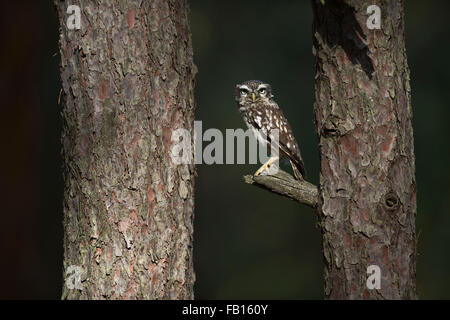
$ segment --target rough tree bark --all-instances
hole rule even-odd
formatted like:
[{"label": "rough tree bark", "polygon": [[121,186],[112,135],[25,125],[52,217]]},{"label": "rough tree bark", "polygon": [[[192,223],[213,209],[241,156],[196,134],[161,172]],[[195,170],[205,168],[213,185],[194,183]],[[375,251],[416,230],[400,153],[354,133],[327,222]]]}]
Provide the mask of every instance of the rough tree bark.
[{"label": "rough tree bark", "polygon": [[[321,174],[318,209],[323,236],[323,246],[325,261],[325,296],[334,299],[406,299],[416,298],[415,272],[416,252],[415,220],[416,212],[416,192],[411,103],[410,98],[409,73],[405,50],[403,1],[399,0],[386,1],[360,0],[313,1],[314,15],[314,52],[316,57],[315,106],[315,119],[320,141]],[[381,289],[370,291],[366,285],[367,269],[369,265],[378,265],[381,271]],[[366,23],[368,17],[367,8],[375,2],[381,10],[381,29],[368,30]]]},{"label": "rough tree bark", "polygon": [[291,175],[280,169],[278,173],[274,175],[261,175],[257,176],[247,175],[243,177],[246,183],[255,185],[293,200],[316,209],[318,201],[318,187],[307,181],[301,181],[297,180]]},{"label": "rough tree bark", "polygon": [[[409,77],[405,48],[403,2],[399,0],[385,1],[375,1],[381,11],[381,29],[369,30],[366,23],[369,16],[366,9],[375,2],[371,0],[313,0],[314,22],[314,54],[316,58],[315,97],[315,120],[318,133],[321,164],[321,172],[318,198],[314,201],[315,187],[307,182],[294,182],[283,173],[270,177],[244,177],[247,183],[255,184],[317,209],[323,237],[323,250],[325,263],[324,286],[325,298],[334,299],[417,299],[415,282],[416,264],[416,237],[415,232],[416,198],[415,167]],[[381,273],[381,288],[368,289],[368,267],[372,265],[379,266]]]},{"label": "rough tree bark", "polygon": [[[192,254],[193,225],[194,165],[174,165],[170,160],[171,134],[174,129],[183,127],[193,134],[194,108],[193,98],[194,70],[186,1],[173,0],[135,1],[104,0],[94,1],[55,1],[60,27],[61,76],[63,88],[62,117],[63,121],[62,144],[65,183],[64,200],[64,276],[63,299],[193,299],[194,276]],[[67,23],[67,5],[78,5],[81,9],[81,30],[68,30]],[[66,284],[75,276],[74,271],[81,275],[81,289]]]}]

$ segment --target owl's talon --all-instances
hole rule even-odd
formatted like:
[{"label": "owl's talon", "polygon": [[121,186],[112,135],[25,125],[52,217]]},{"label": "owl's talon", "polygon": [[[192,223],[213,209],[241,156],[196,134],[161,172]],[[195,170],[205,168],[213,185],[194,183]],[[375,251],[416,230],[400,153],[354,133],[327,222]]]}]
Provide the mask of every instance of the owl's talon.
[{"label": "owl's talon", "polygon": [[273,163],[279,159],[278,157],[271,157],[268,161],[261,166],[254,174],[254,176],[258,176],[262,174],[263,172],[267,172],[268,175],[273,174],[271,168]]},{"label": "owl's talon", "polygon": [[258,169],[254,174],[254,176],[258,176],[262,174],[261,173],[267,168],[263,167],[266,165],[264,165]]}]

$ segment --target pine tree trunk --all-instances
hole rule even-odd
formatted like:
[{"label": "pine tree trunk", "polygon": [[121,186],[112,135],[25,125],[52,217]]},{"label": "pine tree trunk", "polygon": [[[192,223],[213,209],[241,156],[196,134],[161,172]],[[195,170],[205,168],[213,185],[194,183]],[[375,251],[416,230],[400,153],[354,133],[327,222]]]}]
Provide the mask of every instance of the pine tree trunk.
[{"label": "pine tree trunk", "polygon": [[[170,160],[171,134],[175,128],[185,128],[193,134],[194,108],[193,98],[194,70],[186,1],[173,0],[135,1],[104,0],[94,1],[55,1],[60,25],[61,78],[63,87],[62,112],[63,123],[62,142],[65,184],[64,199],[64,277],[63,299],[193,299],[194,272],[192,259],[194,174],[194,165],[176,165]],[[81,9],[81,30],[69,30],[67,26],[67,5],[78,5]],[[81,282],[75,280],[79,274]]]},{"label": "pine tree trunk", "polygon": [[[323,246],[325,262],[325,296],[332,299],[416,299],[415,273],[416,253],[415,218],[416,214],[416,192],[411,103],[410,98],[409,73],[405,51],[403,3],[399,0],[386,1],[358,0],[332,0],[314,1],[314,53],[316,57],[315,116],[320,142],[321,175],[318,207],[323,235]],[[366,23],[369,16],[366,9],[375,2],[381,10],[381,29],[369,29]],[[370,289],[367,285],[367,268],[372,265],[379,266],[381,273],[381,289]]]}]

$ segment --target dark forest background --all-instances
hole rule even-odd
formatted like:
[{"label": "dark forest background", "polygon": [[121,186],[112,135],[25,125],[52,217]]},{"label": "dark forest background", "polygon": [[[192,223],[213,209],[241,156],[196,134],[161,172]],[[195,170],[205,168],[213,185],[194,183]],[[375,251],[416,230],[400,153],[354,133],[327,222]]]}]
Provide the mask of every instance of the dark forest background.
[{"label": "dark forest background", "polygon": [[[61,117],[57,101],[61,86],[59,81],[58,26],[51,1],[2,1],[0,5],[0,96],[2,152],[1,156],[0,275],[0,298],[19,298],[60,299],[62,284],[62,179],[60,149]],[[322,298],[322,270],[321,237],[314,212],[309,208],[243,183],[242,175],[256,171],[257,165],[199,165],[196,183],[195,236],[194,250],[196,276],[195,297],[212,299],[245,298],[303,299]],[[309,1],[221,1],[195,0],[191,2],[191,26],[196,64],[199,70],[196,88],[196,120],[203,120],[203,128],[245,128],[233,98],[235,83],[250,79],[260,79],[272,84],[277,101],[287,116],[302,149],[309,180],[317,184],[319,176],[317,140],[313,119],[313,97],[312,14]],[[420,298],[450,298],[450,151],[449,144],[450,132],[449,29],[450,1],[405,1],[408,57],[411,77],[418,192],[417,230],[419,234],[417,279]]]}]

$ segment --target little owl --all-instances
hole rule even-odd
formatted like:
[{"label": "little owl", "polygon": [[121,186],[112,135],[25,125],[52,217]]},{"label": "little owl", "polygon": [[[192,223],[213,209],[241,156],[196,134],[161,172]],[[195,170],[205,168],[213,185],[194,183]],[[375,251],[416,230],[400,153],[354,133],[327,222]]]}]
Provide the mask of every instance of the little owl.
[{"label": "little owl", "polygon": [[[265,144],[270,147],[271,130],[278,129],[279,155],[280,159],[288,159],[293,169],[295,177],[299,180],[303,180],[305,173],[304,165],[300,151],[289,124],[282,111],[274,100],[270,85],[257,80],[250,80],[236,86],[236,90],[235,97],[240,111],[246,124],[254,133],[256,138],[260,143]],[[256,171],[255,176],[259,175],[264,171],[270,168],[273,163],[279,158],[277,157],[271,157],[263,166]]]}]

